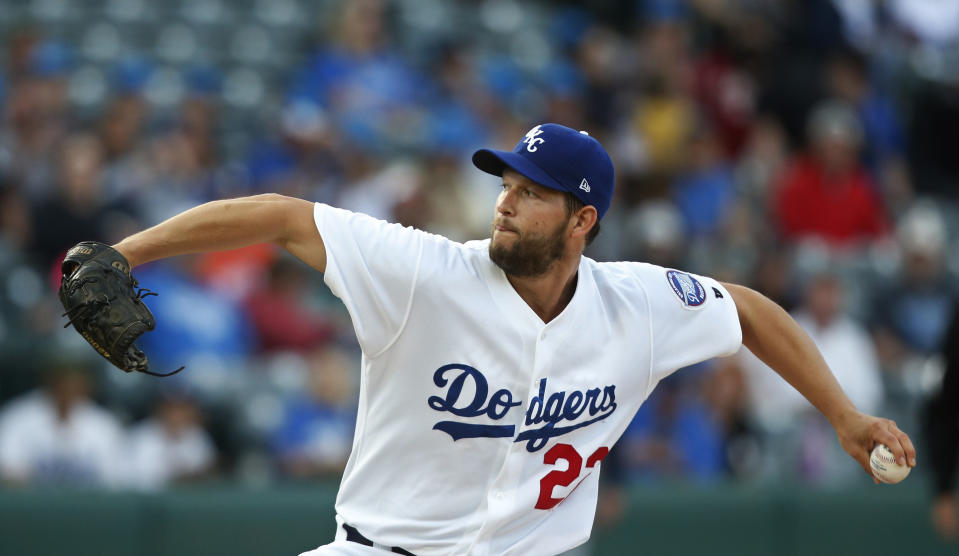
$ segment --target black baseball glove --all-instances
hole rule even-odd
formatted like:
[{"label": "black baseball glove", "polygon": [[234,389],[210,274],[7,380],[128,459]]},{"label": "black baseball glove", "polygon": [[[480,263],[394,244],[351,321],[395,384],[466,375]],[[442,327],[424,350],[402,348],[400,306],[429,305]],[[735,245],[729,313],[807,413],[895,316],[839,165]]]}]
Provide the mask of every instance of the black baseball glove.
[{"label": "black baseball glove", "polygon": [[138,282],[131,276],[129,264],[125,257],[108,245],[96,242],[86,241],[76,245],[68,251],[62,264],[62,274],[59,296],[69,320],[64,327],[71,325],[109,362],[126,372],[136,371],[157,376],[169,376],[183,369],[164,374],[148,371],[148,356],[133,343],[142,334],[155,328],[155,318],[141,299],[156,294],[138,286]]}]

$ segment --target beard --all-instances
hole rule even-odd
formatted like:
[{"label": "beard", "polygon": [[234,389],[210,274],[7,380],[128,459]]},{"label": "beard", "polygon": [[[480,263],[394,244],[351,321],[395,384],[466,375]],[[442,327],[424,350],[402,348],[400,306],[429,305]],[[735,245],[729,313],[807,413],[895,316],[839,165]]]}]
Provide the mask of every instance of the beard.
[{"label": "beard", "polygon": [[489,247],[489,255],[491,260],[508,275],[518,277],[532,277],[544,274],[554,262],[560,259],[565,251],[566,243],[565,233],[566,223],[561,223],[551,234],[538,234],[529,237],[519,234],[516,240],[509,246],[497,243],[491,239]]}]

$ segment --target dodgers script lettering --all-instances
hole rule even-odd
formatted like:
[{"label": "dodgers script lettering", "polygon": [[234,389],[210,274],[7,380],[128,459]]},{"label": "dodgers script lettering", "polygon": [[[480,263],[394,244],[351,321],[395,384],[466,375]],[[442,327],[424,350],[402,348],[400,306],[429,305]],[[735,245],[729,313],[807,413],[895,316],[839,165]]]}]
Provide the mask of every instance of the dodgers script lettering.
[{"label": "dodgers script lettering", "polygon": [[[515,442],[526,442],[526,449],[532,453],[543,448],[551,438],[563,435],[605,419],[616,410],[615,385],[569,391],[558,390],[548,393],[548,378],[541,378],[537,390],[528,403],[525,415],[525,428],[517,435],[513,424],[501,425],[459,421],[438,421],[432,429],[448,433],[454,441],[466,438],[514,438]],[[474,367],[463,364],[448,364],[437,369],[433,376],[434,384],[445,391],[440,395],[430,396],[427,401],[431,409],[465,419],[485,417],[495,421],[503,420],[512,408],[522,405],[508,388],[498,389],[490,395],[490,387],[484,374]],[[463,392],[472,391],[472,396]]]}]

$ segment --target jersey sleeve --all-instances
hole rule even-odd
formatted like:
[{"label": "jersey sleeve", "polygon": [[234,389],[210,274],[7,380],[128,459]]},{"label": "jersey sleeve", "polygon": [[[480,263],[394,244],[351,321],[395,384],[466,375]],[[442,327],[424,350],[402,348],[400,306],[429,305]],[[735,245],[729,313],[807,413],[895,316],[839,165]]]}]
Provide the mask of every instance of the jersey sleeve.
[{"label": "jersey sleeve", "polygon": [[375,356],[385,349],[402,330],[411,305],[426,234],[417,230],[390,223],[365,215],[316,203],[314,210],[314,219],[326,250],[326,269],[324,280],[334,295],[341,299],[349,312],[359,344],[367,356]]},{"label": "jersey sleeve", "polygon": [[649,299],[650,325],[652,338],[651,379],[653,385],[676,370],[711,358],[732,355],[739,349],[742,343],[742,333],[737,310],[733,298],[723,285],[714,279],[653,265],[641,264],[637,272]]}]

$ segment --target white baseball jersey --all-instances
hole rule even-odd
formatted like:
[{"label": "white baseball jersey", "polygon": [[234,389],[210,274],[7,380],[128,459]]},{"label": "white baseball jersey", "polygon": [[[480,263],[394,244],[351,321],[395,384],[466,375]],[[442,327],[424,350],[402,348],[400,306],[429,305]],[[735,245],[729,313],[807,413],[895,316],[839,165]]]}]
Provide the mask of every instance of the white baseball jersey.
[{"label": "white baseball jersey", "polygon": [[545,324],[514,290],[503,272],[488,258],[488,240],[462,243],[317,203],[313,216],[328,253],[325,282],[348,308],[363,355],[358,415],[353,446],[336,502],[337,522],[350,524],[378,545],[401,547],[418,555],[556,554],[588,540],[596,505],[601,462],[657,383],[678,368],[716,356],[735,353],[742,341],[735,304],[724,287],[714,280],[637,262],[599,263],[582,256],[575,293],[565,310]]}]

